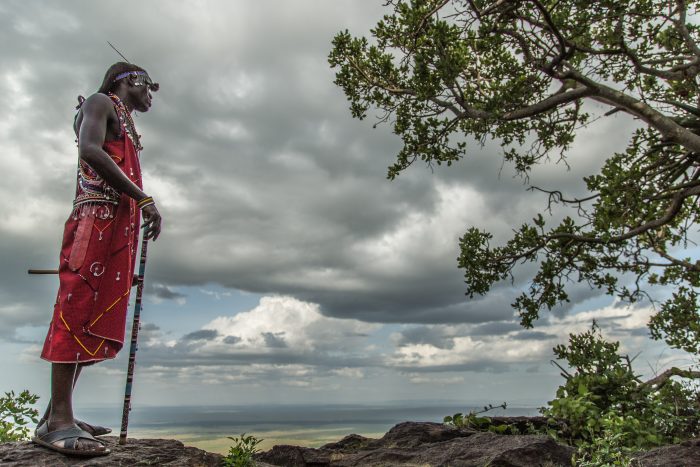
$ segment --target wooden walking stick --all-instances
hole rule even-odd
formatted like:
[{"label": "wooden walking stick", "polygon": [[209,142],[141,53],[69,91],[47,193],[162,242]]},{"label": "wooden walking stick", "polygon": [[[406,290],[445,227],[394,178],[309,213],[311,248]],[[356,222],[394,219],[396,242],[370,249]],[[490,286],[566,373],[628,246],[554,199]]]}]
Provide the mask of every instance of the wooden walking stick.
[{"label": "wooden walking stick", "polygon": [[136,352],[137,350],[137,341],[140,324],[140,317],[147,251],[148,240],[144,237],[142,240],[140,261],[134,310],[128,366],[121,427],[119,442],[120,446],[126,443],[129,414],[131,407],[131,393],[133,381]]}]

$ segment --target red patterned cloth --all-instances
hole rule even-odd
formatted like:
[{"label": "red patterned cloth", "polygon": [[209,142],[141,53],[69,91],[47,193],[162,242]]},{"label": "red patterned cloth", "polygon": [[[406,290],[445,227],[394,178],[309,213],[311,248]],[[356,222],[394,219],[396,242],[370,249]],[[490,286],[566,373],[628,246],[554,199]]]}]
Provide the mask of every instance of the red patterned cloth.
[{"label": "red patterned cloth", "polygon": [[[88,362],[114,358],[124,343],[126,316],[135,264],[140,223],[140,212],[134,199],[120,194],[117,202],[86,200],[80,182],[86,171],[90,173],[93,185],[100,180],[89,167],[81,161],[79,169],[76,205],[65,225],[59,268],[59,279],[60,283],[52,319],[40,358],[56,363]],[[104,143],[103,148],[134,183],[141,187],[141,174],[138,154],[125,126],[118,139]],[[120,122],[124,122],[126,109],[120,104],[118,98],[112,96]]]}]

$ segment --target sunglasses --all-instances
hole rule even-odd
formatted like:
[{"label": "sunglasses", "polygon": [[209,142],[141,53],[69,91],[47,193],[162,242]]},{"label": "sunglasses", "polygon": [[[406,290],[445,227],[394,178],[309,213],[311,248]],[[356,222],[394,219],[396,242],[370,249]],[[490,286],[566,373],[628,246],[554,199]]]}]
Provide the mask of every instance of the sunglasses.
[{"label": "sunglasses", "polygon": [[155,92],[159,90],[159,83],[153,82],[149,76],[145,74],[138,76],[138,77],[134,84],[136,86],[143,86],[143,85],[147,86],[149,90]]},{"label": "sunglasses", "polygon": [[155,92],[159,90],[159,83],[153,82],[146,72],[142,71],[132,71],[126,72],[120,74],[115,77],[114,82],[124,78],[128,76],[135,76],[136,80],[134,83],[135,86],[147,86],[149,90]]}]

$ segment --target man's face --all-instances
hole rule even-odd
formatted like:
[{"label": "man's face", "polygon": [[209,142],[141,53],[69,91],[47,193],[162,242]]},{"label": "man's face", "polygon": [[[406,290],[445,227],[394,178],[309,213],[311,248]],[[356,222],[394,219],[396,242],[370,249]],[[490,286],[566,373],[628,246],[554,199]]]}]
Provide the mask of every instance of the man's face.
[{"label": "man's face", "polygon": [[140,112],[147,112],[150,108],[152,104],[152,91],[158,91],[158,84],[153,82],[147,74],[138,74],[133,81],[134,103],[134,109]]}]

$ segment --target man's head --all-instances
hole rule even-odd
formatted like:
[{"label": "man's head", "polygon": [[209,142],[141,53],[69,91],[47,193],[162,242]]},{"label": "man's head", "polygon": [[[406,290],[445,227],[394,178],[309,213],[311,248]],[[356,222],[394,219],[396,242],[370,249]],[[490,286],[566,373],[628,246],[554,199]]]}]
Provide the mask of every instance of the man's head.
[{"label": "man's head", "polygon": [[159,88],[158,83],[154,83],[144,69],[136,65],[124,62],[118,62],[111,66],[107,71],[98,92],[105,94],[112,92],[120,96],[125,103],[137,111],[144,112],[148,111],[151,105],[151,101],[152,97],[151,92],[156,92]]}]

